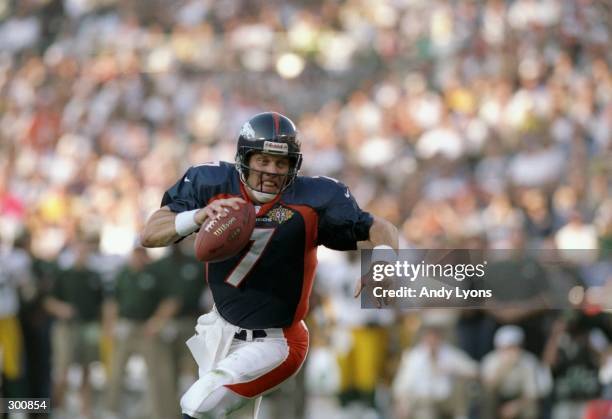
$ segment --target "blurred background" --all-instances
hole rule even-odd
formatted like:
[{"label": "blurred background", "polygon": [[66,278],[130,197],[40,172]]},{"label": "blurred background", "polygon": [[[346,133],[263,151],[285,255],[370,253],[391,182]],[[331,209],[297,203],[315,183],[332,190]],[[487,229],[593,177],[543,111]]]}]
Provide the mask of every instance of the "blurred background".
[{"label": "blurred background", "polygon": [[193,380],[195,367],[183,344],[198,315],[211,307],[200,264],[194,263],[189,240],[171,249],[147,252],[134,246],[144,221],[159,205],[163,192],[193,164],[233,159],[239,126],[257,111],[276,110],[291,117],[300,129],[304,157],[303,174],[333,176],[348,184],[361,206],[392,221],[400,229],[404,248],[590,249],[601,257],[555,270],[543,269],[532,256],[498,268],[512,282],[512,269],[526,269],[534,282],[570,276],[576,283],[570,311],[522,308],[521,284],[501,309],[411,311],[361,310],[351,291],[359,272],[359,255],[322,250],[309,323],[312,339],[310,355],[300,375],[264,400],[262,417],[463,419],[506,418],[611,418],[612,316],[587,298],[612,287],[612,47],[612,6],[606,0],[355,0],[343,1],[123,0],[0,0],[0,364],[2,397],[53,397],[53,418],[178,418],[178,397]]}]

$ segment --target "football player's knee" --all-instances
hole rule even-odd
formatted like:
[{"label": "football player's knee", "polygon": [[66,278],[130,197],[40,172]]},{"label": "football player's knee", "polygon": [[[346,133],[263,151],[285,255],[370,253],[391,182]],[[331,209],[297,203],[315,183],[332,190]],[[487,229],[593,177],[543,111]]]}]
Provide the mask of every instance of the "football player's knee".
[{"label": "football player's knee", "polygon": [[223,389],[223,385],[231,384],[232,380],[232,376],[228,373],[221,370],[212,370],[196,381],[181,398],[180,404],[183,413],[198,417],[204,413],[213,412],[216,408],[218,403],[221,399],[221,394],[216,390]]}]

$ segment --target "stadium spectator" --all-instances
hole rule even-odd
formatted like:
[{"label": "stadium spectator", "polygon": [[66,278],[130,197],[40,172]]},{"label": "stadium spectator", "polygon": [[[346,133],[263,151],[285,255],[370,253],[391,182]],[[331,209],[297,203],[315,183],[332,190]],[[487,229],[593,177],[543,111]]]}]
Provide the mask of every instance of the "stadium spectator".
[{"label": "stadium spectator", "polygon": [[553,393],[555,404],[552,414],[553,419],[579,418],[583,416],[587,401],[599,398],[603,392],[599,378],[600,358],[604,357],[612,325],[607,321],[606,316],[597,315],[590,316],[578,311],[567,313],[565,317],[559,318],[555,324],[549,338],[543,360],[551,369],[554,378]]},{"label": "stadium spectator", "polygon": [[[168,291],[174,294],[179,306],[173,320],[166,326],[165,331],[172,339],[173,371],[176,375],[177,381],[177,387],[183,387],[183,392],[197,376],[197,365],[185,343],[194,333],[193,319],[198,317],[212,306],[211,298],[208,292],[208,288],[204,280],[204,265],[196,260],[192,250],[193,246],[193,240],[185,240],[178,245],[173,247],[169,254],[153,262],[149,267],[149,271],[157,277],[166,279],[173,278],[169,285],[176,289]],[[187,375],[186,380],[182,380],[182,375]]]},{"label": "stadium spectator", "polygon": [[361,267],[358,258],[358,251],[345,254],[321,250],[318,255],[320,259],[316,285],[318,293],[324,296],[323,305],[325,309],[331,344],[337,359],[340,379],[338,397],[343,407],[353,404],[355,409],[362,411],[368,408],[374,408],[381,412],[384,407],[376,404],[376,390],[384,380],[385,372],[385,361],[389,356],[390,327],[394,322],[396,314],[389,310],[362,310],[354,304],[354,279],[360,276]]},{"label": "stadium spectator", "polygon": [[404,352],[393,383],[393,393],[398,418],[422,419],[447,418],[457,419],[466,418],[468,411],[468,403],[465,383],[470,379],[475,379],[478,375],[478,364],[462,351],[450,344],[444,336],[444,330],[438,326],[425,325],[419,343],[413,348]]},{"label": "stadium spectator", "polygon": [[65,254],[65,267],[56,275],[52,292],[44,299],[44,306],[55,319],[52,332],[53,380],[53,399],[58,409],[63,408],[67,388],[69,367],[73,364],[78,364],[82,370],[81,395],[81,412],[86,418],[92,414],[92,392],[90,380],[90,364],[99,359],[100,323],[104,293],[102,281],[99,275],[88,267],[89,258],[91,251],[87,242],[79,239],[71,245],[69,254]]},{"label": "stadium spectator", "polygon": [[538,360],[535,356],[521,348],[525,336],[519,327],[512,325],[507,325],[499,328],[494,337],[495,349],[482,360],[482,379],[485,393],[483,399],[483,418],[526,419],[538,417],[538,399],[541,395],[538,385],[538,372],[541,368]]},{"label": "stadium spectator", "polygon": [[179,304],[175,295],[169,291],[169,283],[159,275],[159,271],[152,270],[150,263],[144,248],[138,247],[133,250],[128,264],[116,275],[112,296],[105,306],[103,324],[104,330],[114,338],[107,398],[105,417],[121,417],[120,407],[122,396],[123,381],[126,365],[131,355],[139,354],[145,358],[148,378],[147,384],[150,395],[149,417],[161,419],[177,417],[178,405],[176,386],[176,377],[173,371],[173,365],[170,338],[164,334],[164,330],[178,310]]},{"label": "stadium spectator", "polygon": [[28,302],[32,300],[35,292],[31,268],[32,263],[31,258],[27,251],[20,245],[14,248],[6,247],[0,247],[0,389],[3,397],[17,397],[26,390],[24,379],[24,364],[25,352],[22,329],[19,319],[19,312],[22,302]]}]

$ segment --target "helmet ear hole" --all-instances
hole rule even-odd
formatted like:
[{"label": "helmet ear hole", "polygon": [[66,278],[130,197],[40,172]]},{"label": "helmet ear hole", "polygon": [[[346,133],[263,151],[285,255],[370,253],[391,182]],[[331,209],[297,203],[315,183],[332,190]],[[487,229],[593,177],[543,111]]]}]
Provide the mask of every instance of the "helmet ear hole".
[{"label": "helmet ear hole", "polygon": [[294,169],[296,173],[301,169],[302,162],[302,158],[301,154],[295,159]]},{"label": "helmet ear hole", "polygon": [[245,164],[244,159],[245,159],[245,155],[239,152],[236,155],[235,160],[235,164],[237,172],[238,171],[240,179],[242,183],[246,184],[249,174],[249,169],[248,164]]}]

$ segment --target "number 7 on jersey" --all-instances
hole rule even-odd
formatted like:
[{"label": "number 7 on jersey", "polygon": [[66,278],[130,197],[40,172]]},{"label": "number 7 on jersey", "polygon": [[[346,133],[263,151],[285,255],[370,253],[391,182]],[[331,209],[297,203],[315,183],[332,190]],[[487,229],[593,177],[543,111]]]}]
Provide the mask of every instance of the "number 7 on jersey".
[{"label": "number 7 on jersey", "polygon": [[274,234],[275,228],[255,228],[251,236],[251,246],[248,252],[243,257],[228,277],[225,282],[237,288],[242,282],[262,255],[269,242]]}]

